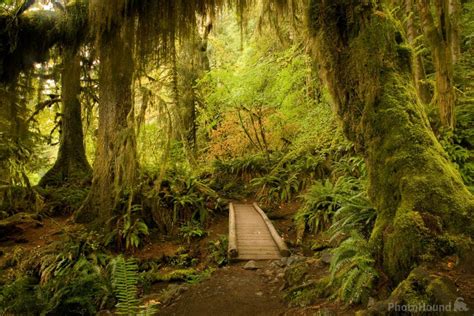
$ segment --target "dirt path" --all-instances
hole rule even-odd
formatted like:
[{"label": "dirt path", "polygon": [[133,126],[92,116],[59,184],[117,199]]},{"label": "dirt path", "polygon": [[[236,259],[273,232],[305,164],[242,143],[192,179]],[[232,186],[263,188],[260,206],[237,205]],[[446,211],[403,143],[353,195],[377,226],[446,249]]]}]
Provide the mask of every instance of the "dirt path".
[{"label": "dirt path", "polygon": [[285,315],[288,309],[283,301],[279,290],[283,282],[283,271],[269,261],[259,261],[256,265],[262,268],[255,270],[247,270],[243,269],[244,262],[225,267],[214,272],[211,278],[200,283],[189,286],[187,291],[174,300],[172,304],[161,309],[158,315],[174,315],[178,316],[197,315],[227,316],[240,315]]}]

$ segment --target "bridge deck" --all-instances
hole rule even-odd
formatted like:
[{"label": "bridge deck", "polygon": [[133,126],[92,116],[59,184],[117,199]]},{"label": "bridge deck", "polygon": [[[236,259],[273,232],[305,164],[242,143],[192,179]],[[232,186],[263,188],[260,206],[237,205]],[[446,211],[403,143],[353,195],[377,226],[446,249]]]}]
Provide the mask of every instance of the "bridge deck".
[{"label": "bridge deck", "polygon": [[235,204],[232,206],[235,219],[235,243],[237,255],[236,259],[243,260],[262,260],[277,259],[281,258],[281,251],[275,238],[271,231],[274,229],[271,223],[265,215],[262,216],[263,212],[257,210],[257,206],[249,204]]}]

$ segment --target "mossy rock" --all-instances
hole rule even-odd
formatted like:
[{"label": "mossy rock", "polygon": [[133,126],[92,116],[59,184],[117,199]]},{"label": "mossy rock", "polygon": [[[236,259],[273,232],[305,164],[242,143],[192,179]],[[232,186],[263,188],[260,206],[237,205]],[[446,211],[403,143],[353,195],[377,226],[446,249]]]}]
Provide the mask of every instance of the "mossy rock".
[{"label": "mossy rock", "polygon": [[359,313],[362,315],[397,315],[401,312],[394,310],[396,306],[406,307],[407,306],[450,306],[452,307],[458,296],[456,293],[456,286],[452,281],[442,276],[431,274],[425,267],[421,266],[412,270],[408,277],[397,286],[388,299],[378,302],[366,311]]},{"label": "mossy rock", "polygon": [[143,279],[148,283],[152,284],[158,282],[185,281],[189,281],[199,273],[195,269],[189,268],[191,269],[179,269],[164,273],[150,271],[143,274]]},{"label": "mossy rock", "polygon": [[285,274],[284,278],[285,282],[285,287],[288,288],[301,285],[304,281],[307,276],[308,276],[310,269],[310,267],[308,263],[304,261],[300,262],[297,262],[290,266],[285,270]]},{"label": "mossy rock", "polygon": [[316,299],[321,298],[327,298],[330,294],[329,285],[330,281],[329,277],[318,280],[309,280],[301,285],[291,288],[286,291],[285,298],[289,302],[290,306],[298,306],[303,307],[308,306],[314,303]]}]

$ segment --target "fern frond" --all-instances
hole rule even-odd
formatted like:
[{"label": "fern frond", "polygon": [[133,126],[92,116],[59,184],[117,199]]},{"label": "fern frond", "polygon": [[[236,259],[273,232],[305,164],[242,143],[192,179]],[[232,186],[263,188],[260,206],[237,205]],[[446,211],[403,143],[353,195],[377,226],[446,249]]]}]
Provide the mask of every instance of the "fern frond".
[{"label": "fern frond", "polygon": [[122,256],[117,256],[112,262],[112,283],[114,287],[114,291],[118,300],[116,306],[118,315],[136,315],[138,311],[139,300],[137,298],[138,268],[137,263],[132,259],[126,259]]}]

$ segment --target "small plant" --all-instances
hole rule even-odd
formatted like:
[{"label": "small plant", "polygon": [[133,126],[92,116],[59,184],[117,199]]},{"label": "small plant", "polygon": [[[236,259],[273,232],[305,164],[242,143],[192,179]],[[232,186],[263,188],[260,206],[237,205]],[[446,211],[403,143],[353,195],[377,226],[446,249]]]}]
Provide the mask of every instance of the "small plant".
[{"label": "small plant", "polygon": [[330,266],[331,278],[330,284],[336,290],[334,296],[345,303],[350,304],[367,303],[369,297],[373,288],[375,281],[378,276],[377,272],[373,266],[374,262],[366,239],[356,232],[352,232],[350,237],[342,242],[339,246],[332,251],[333,255]]},{"label": "small plant", "polygon": [[208,248],[210,253],[210,257],[211,261],[218,265],[219,267],[222,266],[226,265],[228,262],[227,250],[228,248],[228,241],[227,236],[222,236],[218,237],[220,238],[214,241],[210,241],[209,244]]},{"label": "small plant", "polygon": [[368,234],[375,220],[376,213],[368,200],[365,187],[365,181],[349,176],[342,176],[336,179],[334,184],[329,180],[315,182],[310,188],[306,194],[302,195],[304,201],[303,205],[297,213],[295,219],[298,229],[298,239],[301,240],[305,230],[314,233],[318,233],[326,230],[332,226],[332,235],[349,231],[356,228],[362,233]]},{"label": "small plant", "polygon": [[193,258],[186,247],[179,247],[174,256],[170,257],[169,260],[169,264],[173,266],[182,267],[180,268],[185,268],[197,265],[199,261],[199,259],[197,258]]},{"label": "small plant", "polygon": [[373,228],[377,214],[367,197],[367,193],[364,191],[356,195],[343,200],[342,203],[342,207],[335,212],[333,218],[333,223],[329,229],[329,234],[333,236],[332,239],[336,238],[342,234],[348,234],[352,231],[355,230],[362,234],[366,238],[368,238]]},{"label": "small plant", "polygon": [[323,181],[325,182],[318,181],[312,186],[306,194],[302,195],[304,202],[303,206],[294,217],[298,227],[308,228],[309,232],[317,233],[327,228],[330,224],[334,213],[340,206],[339,201],[337,198],[335,187],[329,180]]},{"label": "small plant", "polygon": [[136,261],[132,259],[127,259],[122,256],[119,256],[111,261],[112,277],[112,282],[116,296],[118,300],[116,313],[119,315],[136,315],[138,311],[139,300],[137,298],[138,268]]},{"label": "small plant", "polygon": [[9,263],[15,266],[14,281],[10,283],[0,287],[0,314],[31,314],[33,310],[39,315],[94,314],[102,308],[111,308],[110,300],[112,296],[112,291],[105,267],[108,257],[102,250],[95,234],[91,233],[86,234],[81,233],[68,233],[67,238],[53,243],[45,247],[31,257],[24,257],[18,262],[13,261]]},{"label": "small plant", "polygon": [[215,270],[212,268],[208,268],[206,269],[193,275],[191,275],[187,281],[187,283],[192,284],[196,284],[201,282],[210,278],[212,274]]},{"label": "small plant", "polygon": [[122,249],[125,243],[125,250],[131,250],[139,248],[143,242],[143,238],[149,235],[148,226],[135,214],[142,210],[140,205],[134,205],[124,215],[112,218],[110,222],[115,222],[115,228],[105,237],[105,245],[109,245],[114,241],[118,249]]},{"label": "small plant", "polygon": [[192,221],[187,223],[180,228],[180,234],[182,238],[186,240],[188,244],[190,243],[192,239],[197,239],[202,237],[206,235],[207,233],[201,226],[198,222]]}]

